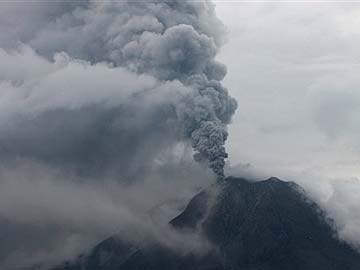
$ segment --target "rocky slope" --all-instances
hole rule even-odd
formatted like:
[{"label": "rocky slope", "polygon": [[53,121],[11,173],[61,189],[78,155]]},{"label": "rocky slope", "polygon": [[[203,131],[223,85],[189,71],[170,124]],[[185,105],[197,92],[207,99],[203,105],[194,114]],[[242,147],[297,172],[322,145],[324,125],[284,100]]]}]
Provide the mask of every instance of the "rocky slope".
[{"label": "rocky slope", "polygon": [[[158,244],[144,246],[127,243],[114,236],[105,240],[92,249],[90,253],[75,260],[64,264],[56,268],[70,270],[80,269],[89,270],[97,269],[144,270],[260,270],[360,270],[360,255],[348,245],[338,240],[332,227],[316,204],[308,200],[297,185],[274,178],[259,182],[249,182],[244,179],[229,177],[225,182],[202,192],[195,196],[189,203],[186,209],[169,223],[178,231],[195,231],[201,234],[209,240],[213,248],[201,256],[192,251],[182,254]],[[214,189],[219,191],[214,201]]]}]

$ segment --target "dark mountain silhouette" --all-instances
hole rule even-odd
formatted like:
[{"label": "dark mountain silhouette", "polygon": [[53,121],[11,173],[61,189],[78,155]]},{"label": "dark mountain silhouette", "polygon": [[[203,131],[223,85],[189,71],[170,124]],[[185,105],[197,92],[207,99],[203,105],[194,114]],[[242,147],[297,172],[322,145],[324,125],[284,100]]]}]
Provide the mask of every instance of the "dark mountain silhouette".
[{"label": "dark mountain silhouette", "polygon": [[[107,239],[95,246],[88,255],[80,257],[76,261],[66,263],[55,269],[78,270],[109,269],[127,270],[257,270],[360,270],[360,255],[347,244],[338,240],[331,224],[316,204],[307,199],[299,186],[290,182],[284,182],[276,178],[271,178],[265,181],[257,182],[249,182],[244,179],[229,177],[222,183],[214,186],[196,195],[181,214],[174,219],[170,223],[176,230],[195,231],[205,236],[214,247],[205,254],[201,256],[193,252],[182,254],[158,244],[143,246],[136,246],[113,237]],[[219,189],[215,201],[213,194],[215,189]]]}]

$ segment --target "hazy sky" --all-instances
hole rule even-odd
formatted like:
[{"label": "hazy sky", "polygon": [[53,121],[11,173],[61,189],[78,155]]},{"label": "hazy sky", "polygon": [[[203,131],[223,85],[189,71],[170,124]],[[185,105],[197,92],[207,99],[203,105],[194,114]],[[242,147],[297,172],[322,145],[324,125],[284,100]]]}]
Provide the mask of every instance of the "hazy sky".
[{"label": "hazy sky", "polygon": [[238,99],[239,107],[231,126],[228,147],[231,164],[248,163],[258,170],[264,170],[276,175],[285,170],[300,173],[304,171],[334,177],[360,176],[359,142],[360,96],[359,88],[360,80],[358,74],[360,70],[360,4],[344,3],[264,3],[216,2],[218,15],[228,28],[229,34],[228,42],[222,49],[219,58],[229,69],[224,83],[230,90],[231,94]]},{"label": "hazy sky", "polygon": [[237,98],[239,105],[231,126],[227,146],[231,166],[242,165],[233,171],[243,174],[248,169],[249,173],[266,177],[272,175],[297,182],[304,187],[308,194],[335,220],[340,236],[359,247],[360,239],[360,218],[359,214],[360,196],[360,145],[359,141],[360,121],[360,3],[346,3],[339,1],[335,3],[288,3],[280,2],[264,3],[216,2],[218,15],[228,28],[228,42],[222,49],[219,59],[226,64],[228,72],[224,82],[232,95]]}]

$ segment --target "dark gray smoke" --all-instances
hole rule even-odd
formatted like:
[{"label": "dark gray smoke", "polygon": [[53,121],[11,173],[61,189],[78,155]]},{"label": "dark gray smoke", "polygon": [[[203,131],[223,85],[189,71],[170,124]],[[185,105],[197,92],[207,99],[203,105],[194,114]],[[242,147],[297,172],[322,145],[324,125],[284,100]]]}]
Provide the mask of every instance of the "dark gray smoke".
[{"label": "dark gray smoke", "polygon": [[[65,103],[60,108],[47,108],[30,121],[19,118],[19,123],[14,132],[0,138],[0,143],[8,153],[34,156],[41,159],[86,164],[85,170],[101,163],[110,163],[122,155],[116,152],[108,158],[108,144],[113,145],[122,152],[133,152],[137,149],[126,149],[128,145],[140,145],[145,141],[147,136],[161,137],[168,132],[178,131],[177,139],[190,141],[195,153],[194,156],[197,161],[205,162],[218,176],[223,177],[224,160],[227,156],[224,146],[227,136],[226,127],[237,106],[236,101],[228,95],[227,90],[220,83],[226,72],[225,67],[214,59],[223,39],[224,28],[215,15],[213,6],[210,2],[168,1],[142,2],[89,2],[74,4],[34,4],[30,7],[35,10],[34,17],[27,15],[26,21],[36,22],[38,28],[25,25],[17,31],[18,37],[3,35],[0,40],[7,53],[10,45],[20,41],[33,49],[38,54],[52,60],[55,53],[64,52],[71,58],[89,61],[89,70],[97,63],[108,63],[110,69],[123,66],[129,73],[144,74],[157,81],[157,85],[170,84],[180,84],[173,87],[173,101],[163,97],[162,104],[151,105],[146,111],[146,115],[151,115],[140,129],[131,130],[129,135],[117,129],[143,116],[143,108],[137,108],[137,104],[146,103],[157,95],[161,96],[163,90],[149,89],[133,90],[131,100],[121,100],[121,104],[114,104],[113,108],[104,108],[103,100],[93,100],[91,104],[84,105],[76,112]],[[87,131],[77,131],[68,138],[59,138],[60,149],[56,149],[52,152],[40,148],[47,143],[48,137],[57,136],[59,122],[66,126],[71,130],[78,129],[79,123]],[[74,96],[78,93],[86,99],[88,94],[85,89],[71,89]],[[23,82],[24,78],[16,78],[16,88],[29,87]],[[19,137],[17,127],[23,127],[25,134],[30,127],[31,134]],[[97,92],[108,87],[106,81],[102,81]],[[41,94],[51,95],[52,89],[46,89]],[[44,123],[50,126],[50,130],[43,130]],[[105,126],[113,121],[117,121],[117,125]],[[119,91],[123,86],[119,79],[118,83]],[[127,164],[126,160],[121,157],[120,163]],[[108,133],[106,138],[101,138],[104,132]],[[49,80],[49,76],[39,81]],[[74,123],[67,124],[68,119]],[[88,143],[83,140],[87,136]],[[134,139],[134,144],[128,141]],[[12,17],[7,20],[12,22]]]}]

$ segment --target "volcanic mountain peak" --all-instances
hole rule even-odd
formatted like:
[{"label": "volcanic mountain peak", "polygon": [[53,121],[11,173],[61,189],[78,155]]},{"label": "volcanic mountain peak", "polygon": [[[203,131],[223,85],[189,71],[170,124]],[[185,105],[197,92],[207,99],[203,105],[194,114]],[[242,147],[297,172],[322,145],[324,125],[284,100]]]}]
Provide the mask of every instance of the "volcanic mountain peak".
[{"label": "volcanic mountain peak", "polygon": [[[336,233],[317,205],[306,198],[305,194],[298,185],[272,177],[264,181],[252,182],[242,178],[228,177],[220,184],[215,185],[197,194],[189,203],[184,211],[169,223],[178,231],[193,231],[202,235],[212,244],[213,248],[205,255],[201,256],[191,251],[187,254],[180,254],[175,251],[157,244],[150,246],[134,248],[131,244],[124,244],[121,240],[113,238],[104,241],[95,247],[89,256],[73,265],[69,265],[64,269],[106,269],[133,270],[196,270],[200,269],[235,270],[297,270],[360,270],[360,255],[349,246],[336,238]],[[105,260],[101,258],[101,254],[112,254]]]}]

